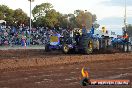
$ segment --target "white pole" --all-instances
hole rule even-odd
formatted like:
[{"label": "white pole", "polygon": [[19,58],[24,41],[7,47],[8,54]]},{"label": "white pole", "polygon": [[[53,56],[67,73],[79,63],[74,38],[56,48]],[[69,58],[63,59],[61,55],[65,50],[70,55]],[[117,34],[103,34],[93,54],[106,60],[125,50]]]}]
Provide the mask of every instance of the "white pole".
[{"label": "white pole", "polygon": [[30,43],[31,35],[31,28],[32,26],[31,23],[32,25],[31,20],[31,12],[32,14],[31,9],[31,2],[35,1],[33,0],[28,0],[30,4],[30,16],[29,29],[29,41]]},{"label": "white pole", "polygon": [[[30,1],[30,24],[29,31],[31,35],[31,0]],[[31,37],[31,36],[30,35],[30,37]]]},{"label": "white pole", "polygon": [[125,13],[124,20],[125,30],[125,32],[127,28],[125,27],[127,26],[126,21],[126,17],[127,19],[126,14],[126,0],[125,1]]}]

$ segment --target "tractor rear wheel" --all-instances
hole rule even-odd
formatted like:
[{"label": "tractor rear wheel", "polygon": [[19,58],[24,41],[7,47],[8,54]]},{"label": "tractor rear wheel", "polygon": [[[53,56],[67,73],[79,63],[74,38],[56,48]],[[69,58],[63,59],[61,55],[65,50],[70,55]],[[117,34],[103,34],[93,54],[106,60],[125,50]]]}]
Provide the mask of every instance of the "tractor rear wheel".
[{"label": "tractor rear wheel", "polygon": [[93,51],[93,44],[92,40],[89,40],[87,43],[86,47],[84,49],[85,54],[91,54]]}]

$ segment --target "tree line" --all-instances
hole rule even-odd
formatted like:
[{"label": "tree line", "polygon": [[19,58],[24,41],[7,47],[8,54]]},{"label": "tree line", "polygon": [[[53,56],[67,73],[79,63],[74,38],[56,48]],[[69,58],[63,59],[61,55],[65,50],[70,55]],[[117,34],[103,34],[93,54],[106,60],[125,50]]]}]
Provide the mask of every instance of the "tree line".
[{"label": "tree line", "polygon": [[[50,3],[43,3],[39,5],[37,5],[35,6],[32,11],[33,18],[32,21],[32,26],[35,27],[43,27],[41,26],[55,27],[72,28],[78,28],[78,27],[80,28],[85,25],[89,30],[93,24],[97,29],[99,26],[100,25],[96,23],[97,18],[95,14],[93,14],[88,11],[79,10],[75,10],[74,13],[67,14],[63,14],[59,12],[58,12],[54,9],[52,4]],[[7,25],[14,26],[18,26],[22,24],[27,25],[28,27],[29,23],[29,18],[27,14],[21,9],[19,8],[15,10],[12,9],[5,5],[0,5],[0,20],[5,20],[7,23]]]},{"label": "tree line", "polygon": [[32,11],[33,17],[34,17],[33,22],[34,22],[34,26],[46,26],[53,27],[58,26],[66,28],[68,27],[73,28],[77,27],[76,28],[80,27],[79,28],[85,25],[87,28],[91,28],[91,27],[94,23],[94,25],[97,29],[99,26],[100,25],[96,23],[97,18],[96,15],[91,13],[87,11],[79,10],[75,10],[74,13],[67,14],[63,14],[59,12],[58,12],[54,9],[52,4],[48,3],[43,3],[39,5],[36,5]]},{"label": "tree line", "polygon": [[0,20],[5,20],[7,23],[7,25],[12,26],[16,26],[22,24],[28,25],[29,23],[29,18],[25,12],[23,10],[19,8],[15,10],[9,8],[8,6],[4,5],[0,5]]}]

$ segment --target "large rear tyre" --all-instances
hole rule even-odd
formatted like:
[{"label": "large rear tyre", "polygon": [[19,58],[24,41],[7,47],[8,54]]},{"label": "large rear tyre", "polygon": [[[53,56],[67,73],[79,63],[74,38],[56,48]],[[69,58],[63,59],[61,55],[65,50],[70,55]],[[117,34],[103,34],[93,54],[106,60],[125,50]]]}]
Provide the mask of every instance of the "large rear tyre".
[{"label": "large rear tyre", "polygon": [[68,46],[68,44],[64,44],[62,47],[62,49],[65,54],[69,53],[69,49],[70,50]]},{"label": "large rear tyre", "polygon": [[84,53],[87,54],[91,54],[93,51],[93,44],[92,40],[89,40],[87,43],[86,47],[84,49]]}]

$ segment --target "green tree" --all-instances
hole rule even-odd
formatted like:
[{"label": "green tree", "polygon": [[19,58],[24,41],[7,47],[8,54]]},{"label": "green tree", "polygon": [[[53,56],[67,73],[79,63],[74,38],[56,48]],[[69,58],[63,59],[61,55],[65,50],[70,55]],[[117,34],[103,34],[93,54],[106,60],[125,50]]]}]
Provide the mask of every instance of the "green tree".
[{"label": "green tree", "polygon": [[32,11],[33,16],[36,21],[39,17],[45,16],[47,12],[53,8],[52,4],[48,3],[43,3],[39,5],[36,5]]},{"label": "green tree", "polygon": [[45,26],[54,27],[54,26],[59,24],[59,19],[58,19],[60,15],[60,14],[53,9],[49,11],[47,11],[47,14],[46,12],[45,16],[38,17],[37,20],[34,21],[36,26]]},{"label": "green tree", "polygon": [[24,11],[21,10],[23,9],[19,9],[13,10],[11,9],[5,5],[0,5],[0,20],[5,20],[7,24],[8,25],[12,26],[13,25],[18,25],[23,24],[28,25],[29,21],[29,17],[27,15]]},{"label": "green tree", "polygon": [[58,23],[58,19],[59,13],[54,10],[53,8],[52,10],[48,11],[46,15],[45,16],[46,22],[47,24],[46,25],[51,27],[55,27],[53,26],[56,25]]},{"label": "green tree", "polygon": [[14,19],[14,23],[17,25],[23,24],[28,25],[29,19],[29,17],[27,15],[23,10],[19,8],[20,9],[16,9],[14,12],[14,16],[13,14]]},{"label": "green tree", "polygon": [[90,29],[93,24],[96,20],[97,19],[95,13],[93,16],[92,13],[88,12],[89,11],[76,10],[75,9],[74,14],[76,15],[76,19],[77,25],[80,29],[82,26],[86,26],[87,29]]},{"label": "green tree", "polygon": [[59,27],[67,28],[68,24],[67,14],[63,14],[59,13],[58,18],[58,24],[57,25],[61,26]]},{"label": "green tree", "polygon": [[3,15],[2,11],[0,11],[0,20],[4,20],[4,13]]},{"label": "green tree", "polygon": [[35,26],[45,26],[54,27],[55,25],[59,25],[59,19],[60,17],[58,16],[61,16],[59,12],[56,12],[56,10],[54,10],[52,4],[48,3],[43,3],[39,5],[36,5],[32,11],[34,19]]},{"label": "green tree", "polygon": [[33,24],[36,26],[45,26],[54,27],[60,25],[58,26],[66,28],[68,27],[73,28],[77,27],[82,28],[82,25],[85,25],[87,29],[90,29],[93,24],[94,24],[94,27],[98,28],[99,26],[96,22],[97,17],[96,16],[96,15],[91,13],[87,11],[80,10],[76,10],[75,9],[74,14],[62,14],[58,12],[56,12],[55,8],[54,10],[52,4],[48,3],[43,3],[39,5],[36,5],[32,11],[32,12],[34,19],[33,21],[35,22]]},{"label": "green tree", "polygon": [[2,20],[6,20],[6,21],[8,25],[12,25],[14,20],[13,17],[14,11],[5,5],[0,5],[0,19]]}]

